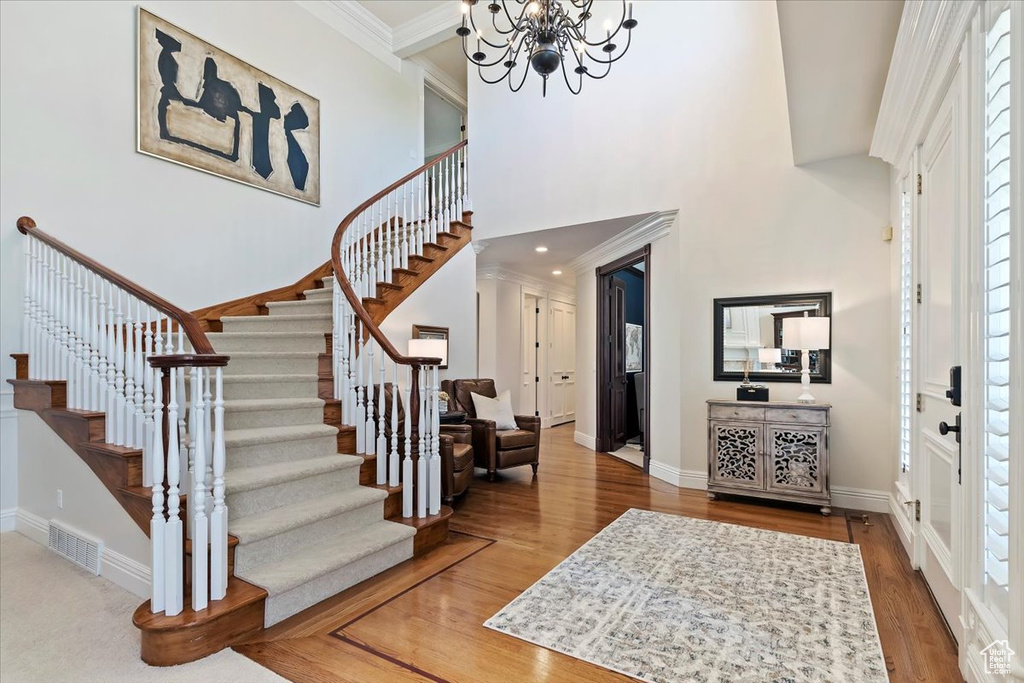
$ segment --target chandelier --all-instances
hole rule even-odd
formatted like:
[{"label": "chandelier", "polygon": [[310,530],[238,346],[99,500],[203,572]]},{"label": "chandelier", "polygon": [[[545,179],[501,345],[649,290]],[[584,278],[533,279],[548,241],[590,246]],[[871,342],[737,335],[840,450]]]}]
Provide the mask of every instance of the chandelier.
[{"label": "chandelier", "polygon": [[[486,5],[486,12],[479,26],[474,15],[479,0],[462,0],[463,24],[455,31],[462,39],[463,50],[468,60],[477,65],[479,74],[484,83],[495,84],[507,79],[510,91],[519,92],[529,72],[526,62],[543,78],[542,92],[545,97],[548,77],[560,69],[569,90],[575,95],[581,91],[584,76],[595,79],[605,78],[611,70],[611,65],[623,57],[630,46],[632,29],[639,23],[632,16],[632,0],[622,0],[621,16],[616,27],[609,21],[604,23],[603,39],[588,40],[588,22],[593,18],[591,10],[595,0],[495,0]],[[625,46],[621,48],[614,42],[624,29]],[[468,46],[475,33],[475,50],[471,53]],[[515,72],[521,63],[521,77]],[[577,75],[570,79],[569,70]],[[485,72],[496,76],[489,79]]]}]

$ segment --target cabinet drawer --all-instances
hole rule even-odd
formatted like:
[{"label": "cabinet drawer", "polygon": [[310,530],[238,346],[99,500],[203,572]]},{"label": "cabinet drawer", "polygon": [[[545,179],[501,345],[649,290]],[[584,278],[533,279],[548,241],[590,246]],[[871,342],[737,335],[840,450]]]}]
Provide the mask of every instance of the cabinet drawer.
[{"label": "cabinet drawer", "polygon": [[708,417],[711,419],[728,419],[761,422],[765,420],[765,408],[761,407],[742,406],[734,405],[709,405],[709,410]]},{"label": "cabinet drawer", "polygon": [[828,421],[828,411],[822,410],[774,407],[776,408],[766,408],[766,421],[772,423],[791,423],[815,425],[826,425]]}]

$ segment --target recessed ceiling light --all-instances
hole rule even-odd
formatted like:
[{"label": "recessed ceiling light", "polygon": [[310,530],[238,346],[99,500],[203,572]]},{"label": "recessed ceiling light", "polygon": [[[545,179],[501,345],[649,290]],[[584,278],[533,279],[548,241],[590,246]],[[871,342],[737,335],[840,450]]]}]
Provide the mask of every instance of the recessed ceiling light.
[{"label": "recessed ceiling light", "polygon": [[562,274],[562,271],[560,270],[555,270],[551,272],[553,273],[552,274],[557,276]]},{"label": "recessed ceiling light", "polygon": [[539,253],[543,253],[548,251],[548,248],[545,246],[539,246],[535,248],[535,251]]}]

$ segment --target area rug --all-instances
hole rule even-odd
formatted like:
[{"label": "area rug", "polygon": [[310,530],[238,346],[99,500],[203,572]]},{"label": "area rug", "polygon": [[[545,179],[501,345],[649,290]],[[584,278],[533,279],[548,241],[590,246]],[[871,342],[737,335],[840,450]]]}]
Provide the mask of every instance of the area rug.
[{"label": "area rug", "polygon": [[651,683],[694,681],[705,683],[740,683],[768,681],[831,683],[882,683],[887,677],[859,549],[856,545],[646,511],[630,509],[485,623],[491,629]]}]

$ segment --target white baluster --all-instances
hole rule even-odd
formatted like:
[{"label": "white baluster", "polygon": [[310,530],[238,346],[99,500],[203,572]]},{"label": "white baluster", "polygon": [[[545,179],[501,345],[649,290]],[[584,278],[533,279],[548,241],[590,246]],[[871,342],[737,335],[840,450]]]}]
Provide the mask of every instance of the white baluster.
[{"label": "white baluster", "polygon": [[367,365],[365,411],[364,449],[362,453],[366,455],[374,455],[376,451],[376,441],[374,415],[374,394],[373,390],[374,380],[374,339],[370,337],[365,346],[367,352]]},{"label": "white baluster", "polygon": [[[61,346],[60,357],[60,371],[59,378],[70,382],[70,370],[72,354],[72,344],[69,324],[70,320],[70,290],[68,274],[70,258],[60,255],[58,260],[59,290],[59,298],[60,342]],[[69,396],[73,399],[73,395],[69,391]]]},{"label": "white baluster", "polygon": [[115,423],[115,438],[114,443],[119,446],[124,446],[126,442],[125,397],[125,355],[123,295],[121,290],[117,288],[117,297],[114,327],[114,357],[115,373],[114,377],[115,397],[114,419]]},{"label": "white baluster", "polygon": [[206,466],[205,406],[203,384],[205,369],[193,367],[190,372],[192,380],[191,385],[193,412],[191,419],[194,451],[192,500],[189,507],[193,510],[192,541],[192,610],[199,611],[206,608],[208,604],[208,557],[209,531],[206,513],[206,484],[205,480]]},{"label": "white baluster", "polygon": [[411,387],[413,368],[407,365],[407,378],[404,402],[407,409],[406,419],[404,423],[405,451],[402,467],[403,505],[403,517],[408,518],[413,517],[413,464],[411,456],[412,447],[411,442]]},{"label": "white baluster", "polygon": [[421,518],[427,516],[427,494],[428,490],[427,467],[427,453],[429,446],[427,442],[428,433],[427,428],[428,421],[426,411],[427,403],[426,399],[428,392],[426,382],[426,375],[425,368],[419,368],[419,399],[418,442],[416,486],[417,494],[417,516]]},{"label": "white baluster", "polygon": [[73,266],[74,297],[75,341],[75,364],[76,404],[83,410],[89,410],[88,397],[88,353],[85,335],[88,330],[88,321],[86,317],[84,272],[84,268],[76,262],[72,262]]},{"label": "white baluster", "polygon": [[402,192],[403,231],[401,235],[401,256],[400,267],[404,269],[408,269],[408,260],[412,237],[413,223],[409,205],[410,193],[414,188],[415,179],[403,185]]},{"label": "white baluster", "polygon": [[[180,471],[179,476],[181,481],[185,482],[186,489],[191,486],[190,471],[191,462],[190,453],[191,442],[187,427],[186,417],[188,413],[185,409],[180,409],[178,421],[179,443],[179,463]],[[187,409],[191,405],[186,388],[186,374],[185,369],[181,367],[177,376],[178,382],[179,402]],[[186,354],[182,327],[179,322],[177,333],[177,354]],[[191,509],[186,505],[186,513]],[[191,525],[187,528],[191,532]]]},{"label": "white baluster", "polygon": [[115,360],[117,352],[115,326],[115,298],[113,284],[106,282],[107,301],[106,306],[106,337],[105,346],[107,389],[106,414],[105,418],[106,428],[106,442],[116,444],[117,418],[116,364]]},{"label": "white baluster", "polygon": [[379,278],[380,281],[391,282],[392,278],[394,264],[393,252],[396,241],[397,218],[393,209],[391,198],[391,193],[387,193],[383,199],[386,209],[385,222],[382,229],[385,231],[386,239],[383,258],[384,268],[382,275]]},{"label": "white baluster", "polygon": [[412,252],[417,255],[422,255],[423,251],[423,233],[427,218],[426,209],[426,200],[427,172],[419,174],[419,186],[417,194],[417,199],[419,204],[419,208],[417,213],[418,217],[415,233],[415,246]]},{"label": "white baluster", "polygon": [[457,160],[458,158],[456,181],[456,213],[455,220],[462,221],[464,209],[464,187],[465,161],[465,147],[457,151]]},{"label": "white baluster", "polygon": [[135,356],[135,393],[134,397],[135,413],[134,417],[135,431],[135,447],[142,447],[144,443],[143,428],[145,417],[146,383],[145,384],[146,350],[143,345],[145,340],[142,320],[143,312],[143,304],[141,300],[136,299],[136,310],[134,334]]},{"label": "white baluster", "polygon": [[226,464],[224,433],[223,368],[217,367],[215,371],[215,392],[213,408],[214,416],[213,449],[213,509],[210,522],[211,530],[211,540],[210,592],[212,600],[219,600],[225,597],[228,579],[228,512],[225,501],[225,486],[224,477]]},{"label": "white baluster", "polygon": [[167,499],[168,517],[165,533],[165,612],[169,617],[181,613],[183,606],[183,547],[182,526],[180,516],[180,452],[178,422],[178,377],[183,370],[171,367],[169,381],[169,394],[167,419],[168,427],[166,476],[168,484],[168,495]]},{"label": "white baluster", "polygon": [[[141,432],[144,452],[148,452],[151,448],[155,420],[154,415],[155,406],[154,399],[154,371],[149,364],[149,359],[153,354],[153,322],[152,317],[153,309],[146,304],[145,309],[145,331],[143,341],[143,399],[142,403],[143,413],[143,420]],[[144,456],[143,461],[144,466],[143,473],[144,485],[152,485],[154,476],[150,459]],[[159,314],[156,321],[159,326]]]},{"label": "white baluster", "polygon": [[160,372],[151,368],[155,380],[153,384],[153,414],[156,419],[150,419],[149,428],[151,436],[149,448],[146,449],[145,459],[149,464],[148,468],[151,472],[152,500],[152,516],[150,530],[152,553],[152,586],[151,611],[157,613],[164,610],[166,595],[165,575],[166,561],[164,556],[166,547],[165,532],[167,524],[164,515],[164,464],[162,386]]},{"label": "white baluster", "polygon": [[[364,349],[358,348],[359,352],[356,357],[356,413],[355,417],[356,423],[356,444],[358,453],[364,453],[365,443],[365,434],[366,420],[364,408],[364,382],[363,384]],[[357,324],[355,340],[357,347],[361,347],[361,333]]]},{"label": "white baluster", "polygon": [[55,288],[56,278],[53,264],[56,254],[51,248],[45,246],[44,257],[44,306],[45,316],[44,355],[44,368],[42,379],[52,380],[57,378],[57,332],[55,312],[56,300]]},{"label": "white baluster", "polygon": [[355,426],[357,421],[358,401],[358,397],[357,384],[355,375],[356,371],[357,331],[356,322],[357,318],[352,310],[349,316],[349,331],[348,352],[349,356],[348,369],[349,399],[347,404],[348,410],[345,422],[346,426]]},{"label": "white baluster", "polygon": [[[380,355],[380,366],[377,399],[377,412],[378,416],[377,427],[376,454],[376,463],[377,485],[384,485],[387,481],[388,454],[385,425],[387,402],[385,387],[387,358],[382,348]],[[393,393],[398,388],[393,386]]]},{"label": "white baluster", "polygon": [[135,385],[136,381],[135,374],[135,359],[134,334],[133,297],[126,294],[124,325],[123,336],[122,340],[125,348],[124,365],[125,384],[124,382],[125,401],[123,418],[125,445],[132,447],[136,446],[135,439]]},{"label": "white baluster", "polygon": [[[392,394],[391,433],[392,434],[390,448],[388,471],[388,486],[397,487],[400,482],[399,441],[402,437],[398,430],[399,408],[399,395],[401,390],[399,384],[399,365],[395,361],[394,366]],[[408,422],[408,415],[405,420]]]},{"label": "white baluster", "polygon": [[[24,316],[22,334],[22,349],[29,354],[29,368],[32,368],[31,343],[31,338],[34,331],[33,326],[32,278],[33,274],[33,239],[26,236],[25,245],[24,295]],[[32,377],[31,370],[29,376]]]},{"label": "white baluster", "polygon": [[[376,283],[386,278],[385,272],[385,256],[386,248],[382,239],[378,239],[376,243],[376,250],[373,260],[375,264],[374,268],[372,269],[373,275],[368,282],[368,292],[367,296],[372,297],[376,296]],[[385,215],[386,207],[384,199],[377,202],[379,209],[379,219],[375,227],[378,234],[378,238],[382,236],[380,231],[384,230],[384,225],[381,221],[386,220]]]},{"label": "white baluster", "polygon": [[332,311],[331,348],[332,355],[331,364],[333,381],[332,392],[332,397],[337,400],[342,398],[341,389],[342,379],[340,369],[341,341],[339,333],[340,315],[340,289],[338,283],[340,275],[336,273],[331,293]]},{"label": "white baluster", "polygon": [[429,410],[432,417],[432,425],[431,429],[432,437],[431,442],[432,446],[430,464],[430,471],[429,510],[431,515],[436,515],[440,512],[441,489],[440,429],[438,403],[439,405],[438,393],[439,389],[438,382],[438,365],[431,368],[432,373]]},{"label": "white baluster", "polygon": [[101,307],[99,303],[100,293],[100,286],[97,275],[87,270],[86,276],[89,287],[90,300],[89,341],[89,374],[90,410],[99,411],[103,409],[103,403],[102,386],[100,372],[100,348],[102,332]]},{"label": "white baluster", "polygon": [[391,253],[390,251],[391,262],[388,268],[388,273],[387,282],[394,282],[394,268],[398,268],[402,267],[402,252],[401,245],[404,241],[404,220],[401,211],[401,205],[398,188],[394,192],[394,202],[393,235]]},{"label": "white baluster", "polygon": [[[203,380],[202,384],[203,398],[205,409],[201,425],[203,438],[206,446],[205,470],[201,471],[206,492],[212,490],[214,474],[213,475],[212,442],[213,428],[212,424],[213,418],[212,409],[211,372],[207,369],[202,374]],[[206,516],[208,521],[212,511],[213,503],[212,496],[208,493],[205,500],[206,504]]]},{"label": "white baluster", "polygon": [[[196,447],[199,440],[197,433],[201,428],[196,411],[197,404],[196,400],[202,393],[201,387],[196,383],[200,381],[197,367],[191,367],[188,372],[188,384],[182,386],[182,397],[186,396],[185,391],[186,385],[188,390],[188,398],[184,399],[188,408],[187,415],[183,427],[183,444],[187,443],[187,448],[182,449],[188,454],[183,456],[187,461],[187,476],[183,473],[182,479],[185,483],[184,487],[187,492],[195,488],[196,482],[202,480],[205,467],[202,471],[196,470]],[[186,505],[187,527],[187,538],[194,538],[195,518],[194,505]],[[179,353],[183,352],[183,347],[179,338]],[[182,410],[183,417],[187,414]],[[186,373],[182,372],[183,378]]]}]

